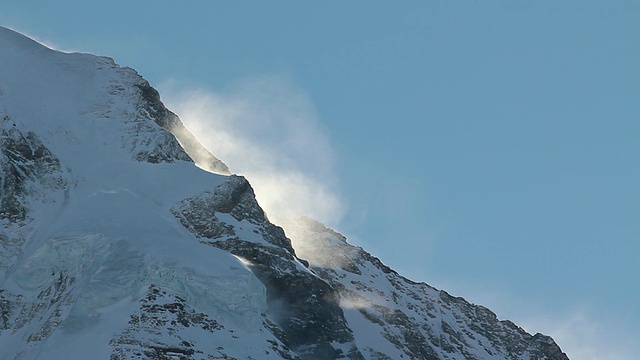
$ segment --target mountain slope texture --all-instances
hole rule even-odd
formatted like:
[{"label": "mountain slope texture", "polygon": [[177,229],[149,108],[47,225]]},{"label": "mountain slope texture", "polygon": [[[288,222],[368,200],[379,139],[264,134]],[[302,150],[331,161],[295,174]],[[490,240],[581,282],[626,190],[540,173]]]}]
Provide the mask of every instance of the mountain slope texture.
[{"label": "mountain slope texture", "polygon": [[361,248],[350,245],[342,235],[307,217],[285,223],[288,232],[270,222],[258,203],[247,179],[230,173],[226,165],[199,144],[174,113],[165,108],[157,91],[132,69],[118,66],[112,59],[86,54],[57,52],[11,30],[0,27],[0,359],[466,359],[568,359],[550,336],[529,334],[511,322],[498,320],[491,311],[421,283],[412,282],[396,273]]}]

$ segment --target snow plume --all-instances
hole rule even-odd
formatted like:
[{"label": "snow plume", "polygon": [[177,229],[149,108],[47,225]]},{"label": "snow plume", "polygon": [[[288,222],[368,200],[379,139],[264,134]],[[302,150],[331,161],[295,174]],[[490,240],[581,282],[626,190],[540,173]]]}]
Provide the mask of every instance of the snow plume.
[{"label": "snow plume", "polygon": [[208,150],[228,165],[233,172],[247,177],[255,190],[257,199],[272,220],[296,218],[303,215],[312,217],[331,225],[337,225],[344,213],[344,207],[335,192],[336,181],[333,171],[333,154],[328,138],[320,125],[313,106],[306,93],[285,77],[277,76],[264,76],[241,80],[220,93],[206,90],[177,90],[170,84],[162,91],[166,104],[179,115],[185,125]]},{"label": "snow plume", "polygon": [[65,53],[71,53],[79,51],[75,50],[61,46],[60,45],[49,40],[45,40],[35,35],[34,36],[32,32],[28,32],[23,30],[19,30],[10,26],[6,26],[2,25],[6,28],[22,35],[50,49]]}]

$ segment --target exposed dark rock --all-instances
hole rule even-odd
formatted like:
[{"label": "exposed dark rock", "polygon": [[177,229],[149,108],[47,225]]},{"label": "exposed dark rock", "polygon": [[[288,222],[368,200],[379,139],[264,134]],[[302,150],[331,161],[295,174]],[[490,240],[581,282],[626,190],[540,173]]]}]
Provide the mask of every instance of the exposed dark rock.
[{"label": "exposed dark rock", "polygon": [[[154,359],[159,360],[172,359],[191,359],[195,353],[203,354],[197,348],[197,344],[182,335],[183,329],[192,327],[202,331],[214,334],[225,329],[222,326],[205,314],[192,309],[181,297],[175,295],[170,292],[152,284],[148,289],[146,295],[140,302],[140,310],[130,316],[129,325],[120,336],[111,340],[110,344],[112,348],[111,360],[138,359]],[[162,340],[154,336],[147,335],[163,334]]]},{"label": "exposed dark rock", "polygon": [[[184,200],[173,212],[183,224],[204,242],[227,251],[248,261],[253,272],[263,283],[267,290],[268,314],[281,331],[276,332],[282,342],[295,351],[303,358],[312,359],[335,359],[344,358],[359,359],[363,358],[359,351],[354,347],[347,355],[330,344],[348,344],[353,341],[353,335],[348,327],[339,304],[339,295],[333,287],[306,269],[297,259],[289,240],[280,228],[270,223],[256,201],[252,188],[243,177],[231,176],[227,181],[213,190],[194,198]],[[260,238],[264,239],[268,244],[261,244],[252,239],[241,239],[233,230],[218,219],[217,213],[229,214],[239,221],[246,221],[254,225]]]},{"label": "exposed dark rock", "polygon": [[63,190],[67,187],[67,183],[61,175],[62,171],[60,162],[39,139],[35,133],[31,132],[24,134],[17,128],[9,116],[4,115],[0,121],[0,219],[6,219],[13,223],[19,223],[24,224],[28,219],[28,197],[46,197],[46,194],[40,194],[33,188],[33,184],[39,183],[44,190],[56,192]]},{"label": "exposed dark rock", "polygon": [[[505,359],[519,360],[525,358],[555,360],[568,360],[566,356],[551,338],[540,334],[533,336],[509,321],[500,321],[494,313],[484,307],[472,304],[460,297],[455,297],[422,283],[418,283],[405,278],[362,249],[348,244],[343,236],[311,219],[305,218],[289,223],[287,229],[293,229],[296,249],[303,250],[299,255],[309,261],[311,269],[336,288],[341,297],[355,304],[362,315],[381,331],[384,338],[412,359],[440,359],[445,354],[460,354],[466,359],[483,359],[476,354],[484,353],[488,356],[500,356]],[[351,279],[358,278],[362,280],[343,281],[348,272]],[[369,356],[379,356],[373,350]]]},{"label": "exposed dark rock", "polygon": [[[225,174],[230,174],[228,167],[220,160],[210,153],[207,149],[202,146],[176,115],[165,107],[161,100],[158,91],[154,88],[145,80],[141,80],[136,86],[139,90],[142,101],[142,107],[157,124],[168,131],[173,134],[181,146],[174,147],[185,154],[177,154],[179,159],[184,160],[189,160],[193,159],[197,164],[206,170],[216,173]],[[158,159],[154,158],[153,161],[162,161],[165,159]]]},{"label": "exposed dark rock", "polygon": [[10,319],[12,311],[12,302],[8,299],[7,299],[5,295],[5,291],[0,289],[0,331],[5,330],[10,328]]}]

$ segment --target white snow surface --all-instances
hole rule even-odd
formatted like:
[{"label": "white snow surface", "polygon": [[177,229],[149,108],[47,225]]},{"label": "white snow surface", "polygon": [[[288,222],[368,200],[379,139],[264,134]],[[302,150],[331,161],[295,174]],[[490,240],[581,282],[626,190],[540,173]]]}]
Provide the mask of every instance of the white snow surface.
[{"label": "white snow surface", "polygon": [[[132,152],[154,145],[153,137],[164,130],[147,118],[134,99],[135,84],[143,80],[133,69],[119,67],[111,59],[87,54],[56,52],[10,30],[0,27],[0,117],[5,118],[4,131],[13,126],[23,134],[34,132],[46,147],[60,160],[67,189],[40,197],[34,195],[28,205],[33,221],[21,228],[0,223],[0,230],[12,237],[24,237],[24,246],[12,257],[0,259],[8,268],[0,277],[0,289],[24,305],[21,315],[24,323],[0,332],[0,359],[108,359],[111,353],[110,340],[122,332],[151,284],[168,289],[196,310],[214,317],[227,330],[216,346],[224,346],[225,341],[236,345],[227,347],[226,355],[242,358],[259,354],[261,358],[272,358],[276,354],[265,355],[266,340],[277,341],[262,325],[262,315],[266,309],[265,287],[242,262],[227,252],[202,244],[175,219],[169,209],[182,199],[199,194],[223,182],[226,177],[205,172],[188,161],[154,164],[132,160]],[[70,286],[63,299],[49,299],[43,289],[56,289],[62,286]],[[204,351],[211,341],[195,331],[191,337]],[[53,330],[40,341],[29,340],[48,328]],[[61,301],[55,309],[47,309],[44,301]],[[251,346],[238,345],[238,338],[252,342]],[[209,354],[220,351],[211,347]],[[34,183],[34,190],[42,185]]]}]

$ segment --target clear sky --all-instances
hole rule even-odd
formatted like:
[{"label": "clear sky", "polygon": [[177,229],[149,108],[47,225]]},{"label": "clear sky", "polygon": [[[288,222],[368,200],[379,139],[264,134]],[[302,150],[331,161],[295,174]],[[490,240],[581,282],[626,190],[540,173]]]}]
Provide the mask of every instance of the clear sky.
[{"label": "clear sky", "polygon": [[[311,199],[328,199],[315,214],[399,272],[491,308],[501,318],[509,318],[529,331],[551,334],[572,359],[634,359],[640,351],[640,57],[640,1],[468,1],[336,2],[284,1],[257,2],[187,1],[0,1],[0,24],[30,35],[57,48],[111,56],[121,65],[133,67],[161,91],[170,108],[198,119],[201,135],[229,134],[245,145],[240,150],[232,144],[213,152],[237,172],[256,173],[256,182],[272,183],[274,169],[307,186],[323,189]],[[208,114],[222,119],[207,121]]]}]

